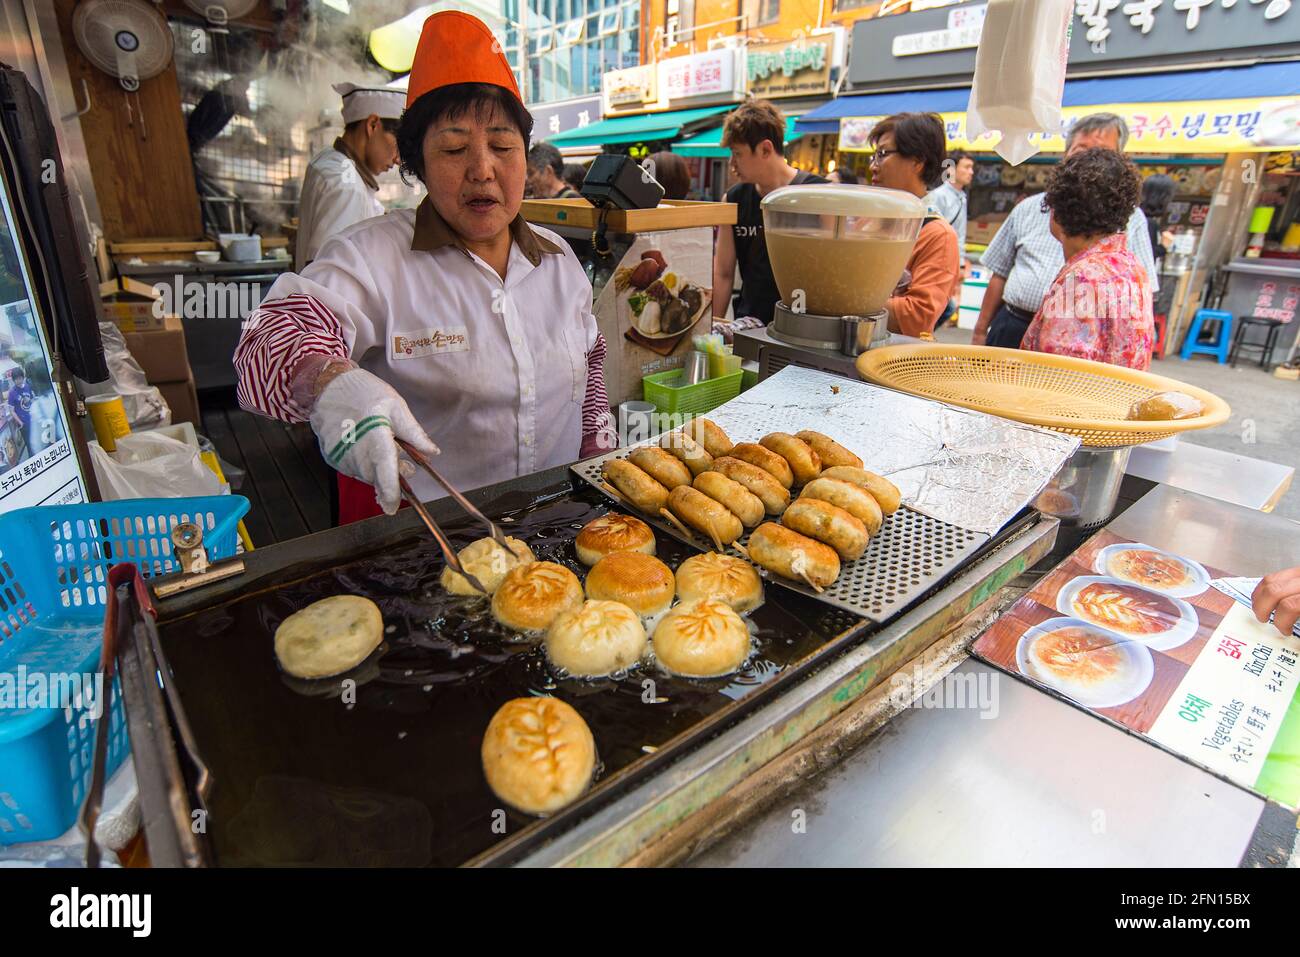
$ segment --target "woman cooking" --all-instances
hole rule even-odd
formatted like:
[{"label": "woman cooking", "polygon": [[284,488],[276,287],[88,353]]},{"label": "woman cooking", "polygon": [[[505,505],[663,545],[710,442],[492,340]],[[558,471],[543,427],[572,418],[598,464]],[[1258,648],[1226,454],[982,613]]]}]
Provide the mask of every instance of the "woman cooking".
[{"label": "woman cooking", "polygon": [[[303,273],[280,276],[259,309],[249,317],[235,355],[240,403],[246,409],[291,422],[309,420],[328,463],[339,472],[339,523],[396,511],[400,502],[397,437],[429,455],[443,450],[438,469],[455,487],[467,489],[566,463],[612,446],[602,366],[605,348],[591,312],[591,288],[573,252],[553,232],[528,226],[519,213],[527,172],[526,152],[533,124],[501,48],[483,22],[458,11],[442,11],[426,19],[413,64],[397,140],[403,169],[420,178],[428,192],[419,207],[364,221],[330,238]],[[415,493],[426,500],[445,494],[422,470],[410,479]]]}]

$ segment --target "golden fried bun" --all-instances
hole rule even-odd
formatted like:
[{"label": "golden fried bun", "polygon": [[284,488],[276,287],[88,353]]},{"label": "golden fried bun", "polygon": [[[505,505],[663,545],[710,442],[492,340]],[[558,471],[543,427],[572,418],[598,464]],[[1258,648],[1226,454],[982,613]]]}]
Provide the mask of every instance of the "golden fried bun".
[{"label": "golden fried bun", "polygon": [[656,549],[656,542],[653,532],[646,523],[637,518],[619,513],[609,513],[588,523],[579,533],[575,541],[575,547],[579,560],[585,565],[590,566],[595,564],[607,555],[617,552],[639,552],[654,556]]},{"label": "golden fried bun", "polygon": [[812,481],[821,473],[822,465],[819,455],[809,444],[791,434],[782,432],[772,432],[760,439],[760,445],[778,454],[788,462],[794,477],[794,484],[802,485]]},{"label": "golden fried bun", "polygon": [[648,646],[648,638],[638,614],[621,602],[602,600],[588,600],[580,608],[560,613],[548,630],[545,639],[546,655],[553,665],[576,677],[602,677],[630,668],[640,661]]},{"label": "golden fried bun", "polygon": [[686,677],[716,677],[734,672],[744,663],[750,652],[750,635],[745,623],[730,605],[720,600],[705,598],[677,605],[659,623],[655,629],[652,644],[657,661],[668,671]]},{"label": "golden fried bun", "polygon": [[[523,541],[512,537],[505,538],[511,549],[506,551],[489,536],[474,542],[457,552],[457,557],[464,569],[474,576],[490,595],[494,593],[509,570],[518,565],[536,561],[535,556]],[[452,594],[470,596],[481,595],[462,575],[445,566],[440,579],[441,586]]]},{"label": "golden fried bun", "polygon": [[759,565],[785,578],[798,582],[807,582],[819,587],[829,586],[837,579],[840,571],[840,559],[833,548],[776,523],[766,522],[751,534],[747,546],[751,559]]},{"label": "golden fried bun", "polygon": [[821,477],[842,480],[858,486],[869,492],[876,500],[883,514],[887,516],[897,511],[901,504],[901,492],[893,483],[881,476],[863,469],[846,466],[834,466],[823,471]]},{"label": "golden fried bun", "polygon": [[866,489],[844,480],[832,478],[817,478],[804,487],[801,497],[805,497],[825,501],[846,511],[863,522],[869,534],[875,536],[879,531],[883,521],[883,511],[874,496]]},{"label": "golden fried bun", "polygon": [[595,564],[588,573],[586,581],[586,592],[589,599],[624,603],[639,615],[649,617],[665,610],[671,605],[675,589],[674,575],[667,565],[655,557],[637,552],[619,552],[607,556]]},{"label": "golden fried bun", "polygon": [[527,697],[510,700],[494,714],[485,732],[481,750],[484,773],[490,788],[502,801],[523,812],[539,815],[554,813],[578,798],[591,783],[596,763],[594,739],[585,721],[570,705],[554,697]]},{"label": "golden fried bun", "polygon": [[546,561],[518,566],[508,572],[494,594],[491,605],[493,616],[505,627],[522,632],[536,632],[545,630],[561,612],[577,607],[583,602],[583,587],[575,574],[564,566]]},{"label": "golden fried bun", "polygon": [[726,603],[738,613],[743,614],[761,605],[763,598],[762,580],[752,565],[736,557],[713,552],[692,556],[681,563],[676,572],[677,596],[680,601],[685,602],[706,598],[712,598]]},{"label": "golden fried bun", "polygon": [[606,461],[602,466],[602,476],[619,493],[636,508],[644,512],[657,515],[660,509],[666,506],[669,492],[663,485],[629,461],[615,458]]},{"label": "golden fried bun", "polygon": [[716,457],[729,455],[734,445],[723,429],[710,420],[702,418],[694,418],[683,427],[682,431],[704,447],[711,456]]},{"label": "golden fried bun", "polygon": [[643,446],[633,450],[627,457],[629,462],[641,469],[670,491],[678,486],[691,484],[693,474],[684,463],[669,452],[657,446]]},{"label": "golden fried bun", "polygon": [[696,476],[712,467],[713,458],[704,447],[682,431],[678,430],[667,434],[661,438],[660,445],[687,465],[692,475]]},{"label": "golden fried bun", "polygon": [[796,437],[808,444],[819,456],[823,470],[831,467],[840,466],[862,468],[863,464],[862,459],[825,434],[810,430],[797,432]]},{"label": "golden fried bun", "polygon": [[794,475],[788,462],[780,455],[756,443],[737,443],[732,450],[730,456],[758,467],[769,473],[788,489],[793,485]]},{"label": "golden fried bun", "polygon": [[307,679],[323,678],[349,671],[363,661],[381,644],[384,630],[382,615],[377,605],[368,598],[352,595],[339,595],[316,601],[285,618],[277,628],[274,637],[275,654],[284,670],[292,676]]}]

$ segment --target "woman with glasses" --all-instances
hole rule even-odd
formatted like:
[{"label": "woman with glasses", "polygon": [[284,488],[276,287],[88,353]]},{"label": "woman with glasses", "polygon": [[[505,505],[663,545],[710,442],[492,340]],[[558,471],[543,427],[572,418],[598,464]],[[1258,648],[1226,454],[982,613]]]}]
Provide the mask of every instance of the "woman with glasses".
[{"label": "woman with glasses", "polygon": [[[886,305],[891,332],[931,339],[934,327],[947,306],[957,282],[960,260],[955,231],[940,215],[932,213],[927,215],[908,262],[904,280]],[[873,128],[869,138],[875,149],[871,161],[872,184],[904,191],[923,199],[941,179],[946,152],[943,122],[935,114],[901,113],[888,117]]]}]

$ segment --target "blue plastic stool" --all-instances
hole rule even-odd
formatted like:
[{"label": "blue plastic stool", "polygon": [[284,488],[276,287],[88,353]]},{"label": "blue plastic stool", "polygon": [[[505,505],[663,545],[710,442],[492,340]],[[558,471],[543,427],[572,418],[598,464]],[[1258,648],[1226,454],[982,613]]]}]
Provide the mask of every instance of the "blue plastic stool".
[{"label": "blue plastic stool", "polygon": [[[1229,312],[1221,310],[1200,309],[1196,312],[1185,338],[1180,357],[1185,360],[1196,354],[1207,354],[1215,356],[1221,365],[1227,362],[1232,343],[1231,330],[1234,316]],[[1198,340],[1203,323],[1210,320],[1218,320],[1220,325],[1216,342],[1209,344],[1199,344]]]}]

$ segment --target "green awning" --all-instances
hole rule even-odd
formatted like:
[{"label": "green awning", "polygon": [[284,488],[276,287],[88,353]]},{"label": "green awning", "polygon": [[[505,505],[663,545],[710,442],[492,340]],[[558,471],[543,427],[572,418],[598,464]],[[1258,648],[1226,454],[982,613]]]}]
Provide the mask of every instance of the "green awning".
[{"label": "green awning", "polygon": [[[721,145],[722,127],[720,126],[673,143],[672,151],[681,155],[691,157],[728,158],[730,154],[729,150]],[[795,131],[796,116],[786,116],[785,144],[789,144],[800,138],[802,134]]]},{"label": "green awning", "polygon": [[671,141],[678,138],[685,128],[688,134],[702,122],[733,109],[733,104],[713,107],[609,118],[592,123],[585,127],[563,132],[547,138],[547,142],[562,148],[589,145],[622,144],[661,140]]}]

